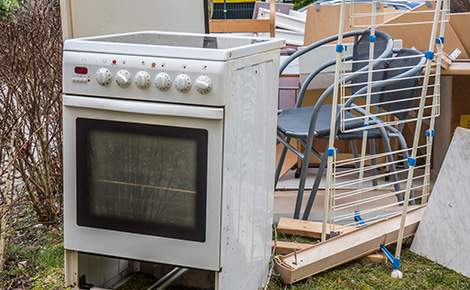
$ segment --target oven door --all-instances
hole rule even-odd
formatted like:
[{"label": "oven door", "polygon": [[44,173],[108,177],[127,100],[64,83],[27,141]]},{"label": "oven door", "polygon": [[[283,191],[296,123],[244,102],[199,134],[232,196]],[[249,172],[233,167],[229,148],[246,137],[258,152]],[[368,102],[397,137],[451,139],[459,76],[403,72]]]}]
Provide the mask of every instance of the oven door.
[{"label": "oven door", "polygon": [[72,96],[65,95],[63,99],[64,107],[64,180],[65,248],[71,250],[213,270],[219,270],[222,153],[223,127],[223,109],[206,107]]}]

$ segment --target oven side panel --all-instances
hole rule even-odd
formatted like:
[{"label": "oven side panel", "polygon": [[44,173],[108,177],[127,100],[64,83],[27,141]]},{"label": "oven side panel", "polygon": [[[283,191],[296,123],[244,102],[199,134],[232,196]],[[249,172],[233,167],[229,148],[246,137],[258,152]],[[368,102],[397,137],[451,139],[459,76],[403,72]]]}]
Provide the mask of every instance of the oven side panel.
[{"label": "oven side panel", "polygon": [[224,146],[221,259],[222,270],[219,276],[219,289],[258,289],[265,282],[269,263],[272,235],[276,130],[276,123],[279,58],[279,49],[254,56],[239,59],[229,63],[227,74],[227,93],[225,117]]}]

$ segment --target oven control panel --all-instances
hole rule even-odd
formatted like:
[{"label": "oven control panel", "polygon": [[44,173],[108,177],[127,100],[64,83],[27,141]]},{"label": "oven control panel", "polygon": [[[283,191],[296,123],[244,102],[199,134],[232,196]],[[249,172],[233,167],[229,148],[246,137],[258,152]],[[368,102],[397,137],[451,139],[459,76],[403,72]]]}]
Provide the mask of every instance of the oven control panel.
[{"label": "oven control panel", "polygon": [[227,66],[226,62],[188,59],[183,59],[127,55],[76,52],[64,51],[63,81],[63,92],[69,94],[116,98],[178,103],[219,106],[223,106],[225,102],[225,85],[223,81]]}]

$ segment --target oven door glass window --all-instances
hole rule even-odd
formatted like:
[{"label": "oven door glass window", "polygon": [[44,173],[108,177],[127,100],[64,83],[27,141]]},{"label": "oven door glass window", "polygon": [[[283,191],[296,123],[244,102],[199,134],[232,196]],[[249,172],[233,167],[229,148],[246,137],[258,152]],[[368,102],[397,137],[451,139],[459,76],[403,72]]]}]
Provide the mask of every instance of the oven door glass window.
[{"label": "oven door glass window", "polygon": [[203,242],[205,241],[206,228],[207,144],[208,130],[88,119],[80,118],[76,120],[77,184],[77,224],[82,226]]}]

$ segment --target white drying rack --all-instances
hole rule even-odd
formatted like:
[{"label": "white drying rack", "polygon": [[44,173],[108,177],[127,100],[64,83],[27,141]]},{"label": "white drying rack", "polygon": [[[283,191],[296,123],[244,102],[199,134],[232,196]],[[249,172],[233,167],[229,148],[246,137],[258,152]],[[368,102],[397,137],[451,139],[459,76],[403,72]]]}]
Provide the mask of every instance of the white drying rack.
[{"label": "white drying rack", "polygon": [[[360,95],[350,95],[351,84],[341,81],[350,74],[341,69],[353,61],[346,61],[342,36],[346,15],[346,0],[342,0],[336,61],[335,82],[330,128],[331,128],[328,153],[327,174],[323,216],[322,241],[326,239],[327,232],[346,231],[371,224],[401,214],[401,222],[395,256],[393,256],[382,246],[393,265],[392,277],[401,277],[401,273],[398,269],[400,259],[405,221],[408,210],[426,204],[430,191],[430,168],[432,143],[434,135],[435,119],[439,114],[440,78],[440,68],[445,26],[449,19],[449,0],[435,0],[423,5],[432,5],[431,9],[391,12],[385,10],[377,11],[377,1],[373,0],[371,13],[356,12],[355,7],[361,3],[350,2],[349,22],[352,27],[370,28],[370,35],[374,36],[377,28],[389,26],[432,25],[428,49],[425,53],[425,61],[422,66],[423,74],[415,77],[419,79],[418,86],[411,88],[395,88],[389,92],[413,89],[417,91],[409,107],[398,111],[378,111],[374,109],[377,104],[372,102],[373,97],[385,92],[374,90],[373,73],[378,72],[374,67],[374,39],[369,46],[369,59],[365,60],[368,69],[364,72],[368,80],[360,84],[367,87],[367,91]],[[369,130],[396,127],[402,128],[404,126],[415,133],[412,140],[408,140],[409,148],[396,148],[379,154],[366,151]],[[335,129],[337,113],[340,117],[340,133],[362,132],[361,149],[354,158],[343,160],[336,160],[337,151],[334,146],[337,126]],[[352,120],[344,117],[352,109],[346,105],[355,100],[358,96],[364,100],[358,107],[364,111],[364,115],[357,115],[357,120],[362,120],[365,126],[360,128],[348,129],[347,123]],[[376,23],[377,17],[387,17],[400,16],[406,13],[424,13],[426,17],[412,17],[407,19],[425,19],[422,21]],[[401,120],[393,116],[398,113],[408,113],[408,118]],[[404,199],[395,199],[400,195]],[[340,105],[339,113],[335,110]],[[380,118],[380,122],[373,121]],[[397,190],[397,184],[401,189]]]}]

